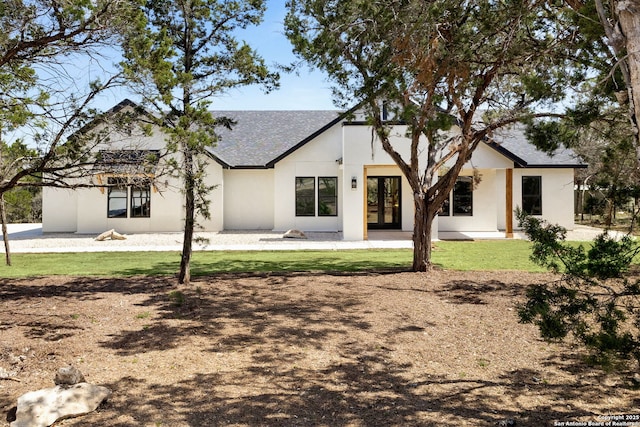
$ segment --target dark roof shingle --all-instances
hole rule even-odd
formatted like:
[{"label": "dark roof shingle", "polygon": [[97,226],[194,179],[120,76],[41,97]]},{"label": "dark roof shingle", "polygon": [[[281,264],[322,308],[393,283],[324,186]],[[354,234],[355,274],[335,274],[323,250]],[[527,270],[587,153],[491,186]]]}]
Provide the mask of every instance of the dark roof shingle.
[{"label": "dark roof shingle", "polygon": [[216,146],[210,149],[211,153],[226,166],[233,167],[266,167],[270,163],[294,148],[299,144],[340,117],[340,112],[324,110],[320,111],[213,111],[214,116],[230,118],[236,122],[232,130],[220,127],[216,130],[220,138]]},{"label": "dark roof shingle", "polygon": [[533,144],[527,140],[524,130],[524,126],[520,125],[515,125],[496,130],[488,142],[488,145],[507,157],[512,160],[519,167],[581,167],[585,166],[582,160],[571,149],[561,148],[556,150],[550,155],[540,150]]}]

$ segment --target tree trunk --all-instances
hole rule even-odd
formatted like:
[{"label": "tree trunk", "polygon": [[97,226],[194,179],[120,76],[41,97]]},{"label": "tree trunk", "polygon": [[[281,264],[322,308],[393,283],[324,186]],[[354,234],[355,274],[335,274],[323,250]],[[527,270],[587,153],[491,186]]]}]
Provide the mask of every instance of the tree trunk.
[{"label": "tree trunk", "polygon": [[639,130],[640,118],[640,0],[625,0],[617,2],[616,8],[618,13],[619,25],[625,40],[627,57],[625,62],[628,63],[630,84],[630,105],[632,117],[632,122],[635,126],[636,138],[636,149],[638,157],[640,158],[640,134]]},{"label": "tree trunk", "polygon": [[431,270],[431,239],[432,235],[431,230],[434,217],[434,214],[430,212],[424,198],[420,195],[416,195],[414,201],[415,208],[414,219],[413,245],[414,245],[412,270],[418,272],[424,272]]},{"label": "tree trunk", "polygon": [[7,227],[6,212],[5,208],[4,193],[0,197],[0,218],[2,230],[5,252],[6,265],[11,267],[11,255]]},{"label": "tree trunk", "polygon": [[184,158],[184,165],[185,169],[184,173],[185,185],[185,221],[180,270],[178,279],[180,284],[190,284],[190,263],[192,251],[192,245],[195,221],[195,197],[194,190],[195,182],[193,172],[193,154],[187,149],[185,149]]}]

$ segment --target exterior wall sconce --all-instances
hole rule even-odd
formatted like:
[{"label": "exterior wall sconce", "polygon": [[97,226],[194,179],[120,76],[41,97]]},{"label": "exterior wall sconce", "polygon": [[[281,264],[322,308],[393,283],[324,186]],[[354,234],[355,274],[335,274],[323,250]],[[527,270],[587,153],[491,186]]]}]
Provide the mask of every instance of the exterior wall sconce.
[{"label": "exterior wall sconce", "polygon": [[351,181],[351,187],[353,190],[357,189],[357,178],[356,176],[352,176]]}]

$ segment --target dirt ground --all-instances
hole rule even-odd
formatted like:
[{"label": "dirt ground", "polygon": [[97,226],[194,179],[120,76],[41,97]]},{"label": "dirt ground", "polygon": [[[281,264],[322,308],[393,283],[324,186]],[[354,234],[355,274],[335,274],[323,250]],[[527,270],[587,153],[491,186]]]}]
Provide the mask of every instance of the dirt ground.
[{"label": "dirt ground", "polygon": [[540,340],[534,326],[518,324],[515,304],[521,300],[526,285],[547,280],[552,276],[505,272],[464,272],[439,271],[428,274],[398,272],[349,275],[312,274],[197,278],[189,287],[178,288],[173,278],[140,277],[123,279],[50,277],[20,280],[0,279],[0,367],[16,376],[0,381],[0,425],[6,425],[18,397],[28,391],[52,386],[56,369],[71,363],[80,369],[88,382],[110,387],[114,394],[92,414],[59,422],[56,426],[457,426],[493,426],[510,419],[518,426],[544,426],[565,421],[600,422],[602,415],[640,414],[640,391],[632,387],[629,372],[621,374],[606,373],[584,363],[584,354],[567,344],[548,344]]}]

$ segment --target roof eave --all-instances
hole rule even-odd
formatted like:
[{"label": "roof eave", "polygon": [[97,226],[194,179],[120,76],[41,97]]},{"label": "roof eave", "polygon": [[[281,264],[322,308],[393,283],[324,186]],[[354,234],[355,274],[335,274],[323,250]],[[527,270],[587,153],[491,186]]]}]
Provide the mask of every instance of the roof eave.
[{"label": "roof eave", "polygon": [[104,122],[106,116],[107,117],[118,113],[122,110],[128,107],[134,109],[138,114],[142,115],[151,116],[149,112],[133,101],[127,98],[126,98],[105,112],[98,115],[79,129],[71,134],[67,139],[70,140],[77,136],[88,132],[103,122]]},{"label": "roof eave", "polygon": [[205,154],[219,164],[225,169],[230,169],[233,167],[232,166],[213,153],[209,150],[205,150]]},{"label": "roof eave", "polygon": [[524,168],[528,166],[527,162],[523,159],[513,153],[496,142],[484,140],[485,144],[499,153],[508,159],[514,162],[514,167],[520,167]]},{"label": "roof eave", "polygon": [[531,169],[535,168],[544,169],[584,169],[589,166],[585,164],[527,164],[522,166],[515,166],[518,168],[524,168]]},{"label": "roof eave", "polygon": [[275,167],[272,165],[233,165],[228,168],[228,169],[235,170],[263,170],[272,169]]}]

